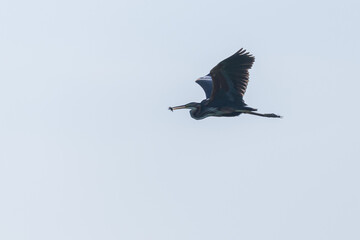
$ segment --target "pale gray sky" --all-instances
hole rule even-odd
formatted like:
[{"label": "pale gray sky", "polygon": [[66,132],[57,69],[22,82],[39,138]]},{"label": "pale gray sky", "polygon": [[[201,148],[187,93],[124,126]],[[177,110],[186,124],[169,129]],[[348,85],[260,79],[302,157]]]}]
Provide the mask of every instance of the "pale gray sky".
[{"label": "pale gray sky", "polygon": [[[360,179],[359,112],[360,64],[359,1],[349,1],[107,1],[1,0],[0,8],[0,239],[13,240],[95,240],[100,239],[113,240],[210,240],[225,239],[270,240],[360,240]],[[256,58],[245,99],[248,104],[262,112],[273,112],[285,116],[282,120],[245,116],[230,118],[209,118],[199,121],[193,120],[187,111],[169,112],[166,107],[202,100],[205,95],[193,80],[206,74],[216,64],[242,47],[251,52]]]}]

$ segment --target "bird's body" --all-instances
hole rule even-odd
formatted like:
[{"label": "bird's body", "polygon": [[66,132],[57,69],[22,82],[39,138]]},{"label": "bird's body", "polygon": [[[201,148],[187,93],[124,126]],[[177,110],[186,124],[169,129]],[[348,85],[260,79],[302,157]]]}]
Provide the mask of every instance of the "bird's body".
[{"label": "bird's body", "polygon": [[241,49],[233,55],[222,61],[213,68],[208,75],[198,79],[196,81],[204,90],[207,98],[200,103],[192,102],[184,105],[168,108],[172,111],[178,109],[191,109],[190,112],[191,117],[197,120],[203,119],[210,116],[225,117],[231,117],[240,115],[241,113],[245,113],[260,116],[277,118],[281,117],[275,114],[266,114],[256,113],[257,109],[252,108],[247,106],[244,101],[243,98],[248,82],[249,74],[248,70],[252,67],[255,58],[243,49]]}]

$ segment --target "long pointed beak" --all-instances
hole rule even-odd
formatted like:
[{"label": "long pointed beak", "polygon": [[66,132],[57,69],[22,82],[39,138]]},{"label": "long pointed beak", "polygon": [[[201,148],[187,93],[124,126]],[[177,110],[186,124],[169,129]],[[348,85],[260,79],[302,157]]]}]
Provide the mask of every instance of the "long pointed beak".
[{"label": "long pointed beak", "polygon": [[180,105],[182,106],[169,107],[169,110],[174,111],[172,110],[185,109],[187,108],[186,105]]}]

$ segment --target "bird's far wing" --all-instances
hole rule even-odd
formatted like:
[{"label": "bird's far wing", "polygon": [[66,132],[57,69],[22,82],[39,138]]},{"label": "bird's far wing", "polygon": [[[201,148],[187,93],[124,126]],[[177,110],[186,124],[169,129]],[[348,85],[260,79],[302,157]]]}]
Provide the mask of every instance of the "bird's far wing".
[{"label": "bird's far wing", "polygon": [[196,84],[197,82],[203,89],[206,95],[207,100],[209,98],[210,98],[212,92],[213,86],[212,77],[211,79],[210,73],[209,75],[202,77],[196,80]]},{"label": "bird's far wing", "polygon": [[211,70],[210,72],[213,82],[213,90],[211,95],[210,100],[214,100],[217,98],[224,98],[228,101],[234,102],[243,101],[243,96],[246,90],[249,78],[249,70],[252,66],[255,60],[253,56],[244,49],[241,49],[228,58],[222,61]]}]

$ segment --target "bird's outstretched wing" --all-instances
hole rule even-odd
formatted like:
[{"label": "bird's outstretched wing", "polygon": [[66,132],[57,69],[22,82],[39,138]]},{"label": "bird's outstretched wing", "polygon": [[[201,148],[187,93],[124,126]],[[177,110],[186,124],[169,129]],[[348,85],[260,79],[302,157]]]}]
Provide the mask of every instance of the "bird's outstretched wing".
[{"label": "bird's outstretched wing", "polygon": [[209,98],[210,98],[212,92],[213,86],[212,78],[211,77],[209,73],[208,75],[207,75],[196,80],[196,84],[197,82],[203,89],[206,95],[207,100]]},{"label": "bird's outstretched wing", "polygon": [[210,72],[213,82],[213,88],[212,93],[210,97],[210,101],[214,101],[218,100],[234,102],[243,102],[243,96],[246,90],[249,78],[249,70],[252,66],[255,60],[253,56],[244,49],[241,49],[228,58],[222,61],[213,68]]}]

